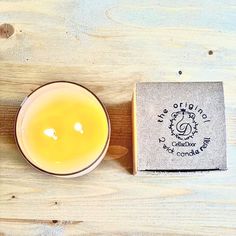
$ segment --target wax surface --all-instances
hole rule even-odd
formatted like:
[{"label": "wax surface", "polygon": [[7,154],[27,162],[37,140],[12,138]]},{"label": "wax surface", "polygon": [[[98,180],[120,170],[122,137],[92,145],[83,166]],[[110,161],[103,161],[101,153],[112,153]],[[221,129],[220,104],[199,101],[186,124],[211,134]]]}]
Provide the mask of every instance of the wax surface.
[{"label": "wax surface", "polygon": [[27,100],[28,104],[24,104],[27,108],[25,109],[20,131],[20,138],[22,139],[23,151],[28,159],[34,164],[40,168],[56,174],[64,174],[76,172],[87,167],[95,161],[102,152],[106,143],[108,135],[108,123],[106,115],[103,108],[99,102],[90,92],[79,86],[70,83],[66,83],[62,86],[52,84],[46,89],[36,91],[39,95],[29,101]]}]

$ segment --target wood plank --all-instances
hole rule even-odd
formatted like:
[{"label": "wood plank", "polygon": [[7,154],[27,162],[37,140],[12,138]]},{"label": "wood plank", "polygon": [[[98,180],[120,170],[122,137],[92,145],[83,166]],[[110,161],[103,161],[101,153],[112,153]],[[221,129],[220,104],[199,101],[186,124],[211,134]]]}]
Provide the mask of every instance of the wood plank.
[{"label": "wood plank", "polygon": [[[235,75],[236,61],[236,4],[234,0],[222,1],[185,1],[121,0],[89,1],[81,0],[65,1],[67,0],[13,1],[2,0],[0,4],[0,235],[73,235],[77,234],[142,235],[164,234],[171,235],[236,235],[236,201],[236,79]],[[170,173],[163,173],[158,176],[132,176],[131,109],[131,99],[134,82],[142,81],[219,81],[224,81],[227,125],[228,159],[228,170],[224,172]],[[70,80],[83,84],[96,93],[107,106],[112,125],[111,145],[105,159],[97,169],[88,175],[80,178],[66,180],[44,175],[31,168],[21,157],[14,143],[13,126],[16,112],[25,96],[40,85],[54,80]],[[8,27],[3,24],[10,24],[14,28]]]}]

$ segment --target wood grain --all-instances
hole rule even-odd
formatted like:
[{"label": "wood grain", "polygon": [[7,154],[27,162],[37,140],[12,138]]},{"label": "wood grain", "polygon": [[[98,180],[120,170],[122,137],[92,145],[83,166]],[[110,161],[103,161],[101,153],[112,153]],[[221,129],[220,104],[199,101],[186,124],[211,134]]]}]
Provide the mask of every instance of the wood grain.
[{"label": "wood grain", "polygon": [[[236,85],[236,24],[236,4],[235,0],[223,1],[176,1],[164,0],[158,1],[148,0],[144,1],[118,0],[95,1],[75,0],[10,1],[4,0],[0,2],[0,235],[76,235],[80,234],[133,235],[236,235],[236,229]],[[224,81],[227,125],[228,157],[228,170],[224,172],[172,173],[163,173],[158,176],[132,176],[131,109],[131,99],[134,82],[142,81],[219,81]],[[16,112],[25,96],[40,85],[54,80],[70,80],[83,84],[96,93],[106,105],[111,118],[112,130],[111,144],[106,157],[96,170],[84,177],[73,179],[61,179],[41,174],[30,167],[21,157],[14,142],[13,127]],[[12,25],[6,28],[4,24]]]}]

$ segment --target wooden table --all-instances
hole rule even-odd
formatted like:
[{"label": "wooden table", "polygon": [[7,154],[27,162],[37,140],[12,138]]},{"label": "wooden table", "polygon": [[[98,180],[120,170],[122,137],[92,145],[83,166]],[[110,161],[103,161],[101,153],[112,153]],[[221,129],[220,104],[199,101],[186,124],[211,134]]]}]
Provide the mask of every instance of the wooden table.
[{"label": "wooden table", "polygon": [[[150,0],[141,1],[119,0],[94,1],[72,0],[11,1],[3,0],[0,5],[0,40],[0,235],[76,235],[80,234],[139,235],[165,234],[170,235],[236,235],[236,9],[236,0],[213,1],[195,0],[190,1]],[[137,177],[132,175],[131,128],[131,97],[134,83],[140,81],[217,81],[224,80],[227,123],[228,160],[228,171],[223,172],[168,174],[149,177]],[[107,106],[111,118],[112,128],[111,144],[106,158],[95,171],[84,177],[72,179],[63,179],[47,176],[36,171],[23,160],[14,142],[13,133],[13,125],[16,112],[25,96],[40,85],[54,80],[69,80],[83,84],[96,93]]]}]

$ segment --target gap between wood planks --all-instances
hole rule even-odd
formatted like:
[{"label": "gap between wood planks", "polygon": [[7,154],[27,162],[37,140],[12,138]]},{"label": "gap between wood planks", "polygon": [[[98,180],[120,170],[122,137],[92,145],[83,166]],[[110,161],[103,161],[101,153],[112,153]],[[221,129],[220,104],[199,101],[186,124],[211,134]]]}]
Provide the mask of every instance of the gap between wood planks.
[{"label": "gap between wood planks", "polygon": [[13,223],[26,223],[43,224],[50,224],[48,225],[54,224],[73,225],[83,223],[83,221],[70,221],[64,220],[66,221],[62,220],[58,221],[59,220],[51,220],[35,219],[25,219],[9,218],[0,218],[0,222]]}]

